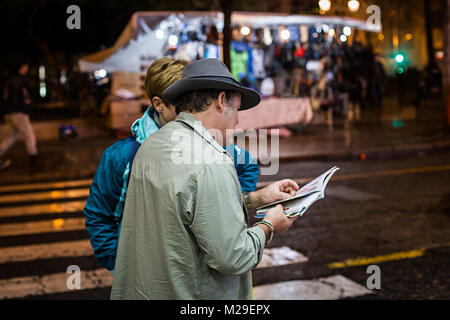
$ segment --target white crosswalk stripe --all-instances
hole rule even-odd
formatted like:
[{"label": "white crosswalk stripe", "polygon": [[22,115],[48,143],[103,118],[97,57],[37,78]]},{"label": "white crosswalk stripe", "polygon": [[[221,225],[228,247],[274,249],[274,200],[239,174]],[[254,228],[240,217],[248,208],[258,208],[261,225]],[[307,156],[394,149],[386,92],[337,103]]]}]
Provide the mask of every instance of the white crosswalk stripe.
[{"label": "white crosswalk stripe", "polygon": [[10,279],[0,280],[0,299],[25,297],[29,296],[51,294],[65,292],[73,290],[83,290],[97,288],[107,287],[112,285],[112,276],[110,272],[105,269],[96,269],[98,270],[84,271],[80,272],[80,289],[75,288],[73,289],[68,286],[67,283],[72,273],[63,272],[41,276],[20,277]]},{"label": "white crosswalk stripe", "polygon": [[281,282],[272,284],[257,286],[253,289],[253,298],[256,300],[333,300],[364,295],[373,293],[373,292],[353,281],[341,275],[336,275],[330,277],[311,280],[300,280]]},{"label": "white crosswalk stripe", "polygon": [[[61,269],[58,263],[57,272],[53,269],[47,273],[43,270],[36,270],[34,266],[44,259],[56,263],[62,259],[71,259],[63,261],[75,261],[88,258],[93,261],[93,250],[87,237],[83,239],[69,240],[63,239],[67,231],[85,231],[84,216],[72,217],[83,210],[86,198],[89,194],[89,185],[91,179],[83,180],[0,187],[0,299],[18,298],[69,293],[75,291],[67,286],[67,282],[71,274],[66,272],[67,266]],[[368,293],[365,288],[342,276],[338,275],[328,278],[290,281],[254,287],[254,299],[335,299],[351,296],[364,295]],[[263,258],[257,268],[261,272],[265,272],[264,268],[277,268],[292,264],[308,263],[308,257],[288,247],[265,248]],[[110,287],[112,283],[112,275],[108,270],[92,266],[87,270],[80,270],[80,293],[82,298],[83,290]],[[7,276],[1,274],[2,267],[17,265],[21,265],[27,274],[23,271],[9,270]],[[59,238],[55,240],[39,242],[42,234],[56,234]],[[22,236],[34,237],[35,243],[19,244]],[[6,239],[14,236],[18,243],[8,244],[1,244],[2,239]],[[64,213],[72,213],[72,216],[64,217]],[[48,218],[55,214],[55,219]]]},{"label": "white crosswalk stripe", "polygon": [[47,200],[52,200],[57,201],[55,200],[86,197],[89,195],[89,188],[82,188],[84,189],[64,190],[59,190],[40,192],[20,194],[14,194],[0,195],[0,203],[3,204],[13,203],[20,202],[29,202]]},{"label": "white crosswalk stripe", "polygon": [[38,183],[28,184],[12,185],[4,186],[0,186],[0,193],[9,192],[32,191],[51,189],[75,188],[82,187],[89,187],[93,179],[85,179],[83,180],[68,181],[54,182]]},{"label": "white crosswalk stripe", "polygon": [[290,264],[307,262],[308,258],[299,252],[295,251],[288,247],[284,246],[283,247],[273,248],[267,249],[269,248],[264,249],[263,257],[257,267],[258,268],[263,268]]},{"label": "white crosswalk stripe", "polygon": [[50,232],[60,232],[72,230],[83,230],[85,227],[84,218],[69,218],[65,219],[57,219],[34,222],[13,223],[7,224],[0,224],[0,236],[12,236],[32,234],[36,234]]},{"label": "white crosswalk stripe", "polygon": [[0,208],[0,218],[6,217],[23,216],[37,215],[44,214],[51,214],[68,213],[82,211],[85,205],[85,201],[83,200],[81,201],[73,201],[60,203],[40,204],[17,206],[11,206]]},{"label": "white crosswalk stripe", "polygon": [[38,259],[45,259],[65,257],[72,257],[93,255],[93,250],[89,241],[90,240],[80,240],[76,241],[69,241],[46,244],[40,244],[24,246],[17,246],[2,248],[0,248],[0,264],[5,263],[25,261],[30,261]]}]

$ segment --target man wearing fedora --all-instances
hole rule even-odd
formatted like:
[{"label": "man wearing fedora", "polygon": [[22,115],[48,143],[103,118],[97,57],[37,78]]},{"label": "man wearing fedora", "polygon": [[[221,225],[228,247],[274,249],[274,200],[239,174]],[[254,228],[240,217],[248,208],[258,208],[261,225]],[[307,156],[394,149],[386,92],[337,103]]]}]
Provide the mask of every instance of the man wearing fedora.
[{"label": "man wearing fedora", "polygon": [[[249,227],[246,207],[255,207],[293,196],[299,187],[294,181],[285,179],[248,194],[243,198],[233,161],[221,145],[228,129],[234,129],[238,123],[238,110],[245,110],[256,106],[260,101],[260,96],[256,91],[243,87],[237,82],[224,64],[216,59],[204,59],[193,62],[186,67],[181,78],[164,91],[163,98],[176,106],[178,117],[145,140],[138,151],[133,164],[124,211],[119,240],[111,299],[251,299],[251,271],[261,260],[264,248],[276,233],[287,230],[296,218],[287,218],[280,205],[269,211],[263,221]],[[194,161],[200,155],[201,161]]]}]

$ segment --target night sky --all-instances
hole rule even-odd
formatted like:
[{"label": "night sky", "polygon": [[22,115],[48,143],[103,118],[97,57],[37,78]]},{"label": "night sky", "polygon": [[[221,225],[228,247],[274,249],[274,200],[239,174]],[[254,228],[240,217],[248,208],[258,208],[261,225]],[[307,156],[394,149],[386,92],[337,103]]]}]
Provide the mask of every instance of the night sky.
[{"label": "night sky", "polygon": [[[102,49],[102,46],[107,47],[111,46],[125,27],[134,12],[139,11],[176,10],[202,10],[215,9],[217,1],[201,1],[195,0],[173,1],[138,0],[118,1],[110,1],[102,0],[98,1],[48,0],[39,0],[35,1],[25,0],[16,0],[12,1],[0,1],[0,16],[2,47],[0,65],[4,67],[18,59],[25,57],[30,63],[40,63],[44,57],[42,48],[45,47],[64,64],[70,63],[70,60]],[[81,30],[69,30],[66,26],[66,22],[70,14],[66,13],[67,7],[73,4],[79,5],[81,12]]]}]

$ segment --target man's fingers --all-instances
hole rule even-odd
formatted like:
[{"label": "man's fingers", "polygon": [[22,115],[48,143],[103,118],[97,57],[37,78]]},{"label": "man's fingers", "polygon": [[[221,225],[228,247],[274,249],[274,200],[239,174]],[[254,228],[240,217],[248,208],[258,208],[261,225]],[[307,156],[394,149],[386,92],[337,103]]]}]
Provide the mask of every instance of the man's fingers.
[{"label": "man's fingers", "polygon": [[285,179],[280,181],[281,183],[282,188],[285,190],[291,190],[291,189],[295,191],[299,189],[299,188],[298,184],[294,181],[290,179]]},{"label": "man's fingers", "polygon": [[282,209],[281,210],[284,214],[284,207],[280,204],[276,205],[277,210],[278,209]]},{"label": "man's fingers", "polygon": [[283,200],[291,198],[293,196],[289,193],[283,192],[278,192],[277,194],[277,198],[280,198],[278,199]]},{"label": "man's fingers", "polygon": [[291,187],[287,187],[289,188],[285,188],[284,190],[281,190],[282,192],[290,194],[292,196],[294,196],[296,193],[296,189],[295,189]]}]

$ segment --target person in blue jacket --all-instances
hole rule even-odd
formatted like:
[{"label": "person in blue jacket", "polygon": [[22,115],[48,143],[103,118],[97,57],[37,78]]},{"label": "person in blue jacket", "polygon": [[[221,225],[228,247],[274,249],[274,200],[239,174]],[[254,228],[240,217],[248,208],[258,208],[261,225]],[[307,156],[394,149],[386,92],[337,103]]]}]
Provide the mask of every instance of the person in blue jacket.
[{"label": "person in blue jacket", "polygon": [[[145,88],[151,103],[144,115],[133,123],[131,128],[132,136],[117,142],[106,149],[102,156],[97,170],[90,188],[90,193],[83,211],[85,215],[85,225],[94,251],[94,255],[101,265],[112,272],[114,269],[121,222],[132,163],[138,149],[144,140],[168,122],[176,119],[175,107],[166,103],[162,98],[162,93],[170,84],[180,79],[184,69],[188,62],[165,57],[157,60],[149,67],[145,81]],[[248,152],[235,144],[224,147],[233,159],[243,194],[256,190],[259,170],[256,160],[252,158]]]}]

